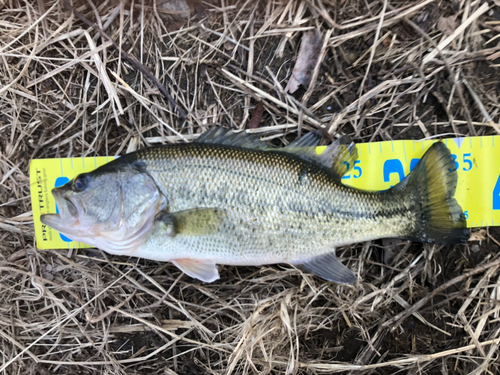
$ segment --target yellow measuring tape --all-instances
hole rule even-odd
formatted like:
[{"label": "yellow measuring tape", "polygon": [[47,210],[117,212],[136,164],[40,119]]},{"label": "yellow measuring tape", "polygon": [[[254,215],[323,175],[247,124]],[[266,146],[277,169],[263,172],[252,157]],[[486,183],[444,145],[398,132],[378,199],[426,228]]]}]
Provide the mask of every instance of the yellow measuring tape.
[{"label": "yellow measuring tape", "polygon": [[[488,136],[447,139],[443,141],[452,153],[458,173],[458,184],[455,197],[462,207],[469,227],[500,226],[500,136]],[[63,249],[89,247],[84,244],[75,242],[40,222],[40,214],[53,213],[57,210],[51,191],[54,187],[61,186],[83,172],[89,172],[115,158],[111,157],[91,157],[89,158],[42,159],[33,160],[30,165],[31,196],[36,238],[38,249]],[[413,168],[426,151],[435,141],[431,140],[419,141],[406,140],[358,144],[357,148],[359,157],[349,169],[347,174],[342,179],[345,184],[362,190],[386,190],[400,182]],[[322,152],[325,147],[318,147],[318,153]]]}]

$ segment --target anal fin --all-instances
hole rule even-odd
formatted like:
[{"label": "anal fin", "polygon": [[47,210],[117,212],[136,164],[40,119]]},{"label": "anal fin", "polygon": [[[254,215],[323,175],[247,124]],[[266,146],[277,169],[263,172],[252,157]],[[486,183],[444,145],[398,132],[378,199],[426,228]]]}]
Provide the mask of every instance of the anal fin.
[{"label": "anal fin", "polygon": [[299,262],[293,262],[292,264],[296,266],[300,269],[314,274],[326,280],[341,284],[354,284],[357,280],[356,275],[348,268],[340,262],[334,253],[330,253],[323,255]]},{"label": "anal fin", "polygon": [[191,277],[198,279],[205,282],[212,282],[220,278],[215,262],[208,260],[186,259],[176,259],[171,262],[182,271]]}]

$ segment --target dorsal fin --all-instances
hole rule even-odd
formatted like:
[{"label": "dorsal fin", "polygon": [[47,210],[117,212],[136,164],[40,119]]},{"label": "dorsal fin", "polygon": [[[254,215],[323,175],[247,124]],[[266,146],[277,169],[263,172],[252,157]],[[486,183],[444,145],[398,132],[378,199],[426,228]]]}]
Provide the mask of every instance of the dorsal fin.
[{"label": "dorsal fin", "polygon": [[227,129],[220,127],[215,127],[208,130],[199,137],[196,141],[197,143],[214,144],[238,147],[260,150],[269,150],[271,149],[266,143],[261,141],[256,137],[254,135],[248,134],[244,131],[239,131],[237,132],[232,129]]},{"label": "dorsal fin", "polygon": [[306,160],[316,162],[331,170],[331,171],[340,182],[342,177],[348,170],[352,169],[354,162],[357,158],[357,151],[355,145],[348,136],[344,136],[339,139],[328,146],[323,151],[318,154],[317,147],[321,138],[321,134],[317,132],[311,132],[280,150],[280,152],[284,152],[296,155]]},{"label": "dorsal fin", "polygon": [[348,136],[344,136],[331,144],[322,152],[318,155],[317,147],[321,139],[321,133],[317,132],[311,132],[289,144],[289,145],[281,149],[274,149],[254,136],[243,131],[237,131],[220,127],[215,127],[208,130],[197,139],[196,143],[214,144],[245,148],[266,151],[272,151],[281,152],[298,156],[305,160],[315,162],[320,164],[331,170],[334,176],[340,181],[343,175],[353,167],[354,162],[357,158],[357,151],[355,145]]},{"label": "dorsal fin", "polygon": [[338,180],[340,181],[342,177],[349,171],[353,169],[354,163],[358,156],[357,150],[355,145],[349,136],[344,136],[339,139],[327,147],[318,157],[323,165],[327,165]]},{"label": "dorsal fin", "polygon": [[310,161],[314,161],[318,162],[318,155],[316,149],[321,139],[320,133],[316,132],[311,132],[296,140],[291,143],[280,150],[282,152],[296,155],[302,158]]}]

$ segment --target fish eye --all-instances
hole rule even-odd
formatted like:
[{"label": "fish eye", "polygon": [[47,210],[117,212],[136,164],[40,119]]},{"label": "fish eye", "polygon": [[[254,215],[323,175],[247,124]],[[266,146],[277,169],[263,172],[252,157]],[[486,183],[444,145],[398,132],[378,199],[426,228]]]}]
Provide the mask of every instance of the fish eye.
[{"label": "fish eye", "polygon": [[73,191],[77,192],[81,192],[82,191],[87,187],[88,181],[88,180],[85,175],[79,175],[73,182],[72,187]]}]

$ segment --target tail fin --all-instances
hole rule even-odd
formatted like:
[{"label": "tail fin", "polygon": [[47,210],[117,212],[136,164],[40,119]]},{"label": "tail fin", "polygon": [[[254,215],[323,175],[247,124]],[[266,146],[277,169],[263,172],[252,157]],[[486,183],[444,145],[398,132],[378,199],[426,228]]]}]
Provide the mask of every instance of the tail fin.
[{"label": "tail fin", "polygon": [[420,200],[420,220],[414,232],[406,238],[417,241],[429,243],[448,244],[462,243],[467,241],[470,236],[470,231],[467,226],[462,209],[454,197],[457,184],[457,174],[454,160],[446,146],[439,141],[431,146],[414,169],[400,184],[396,185],[394,189],[406,190],[413,196]]}]

